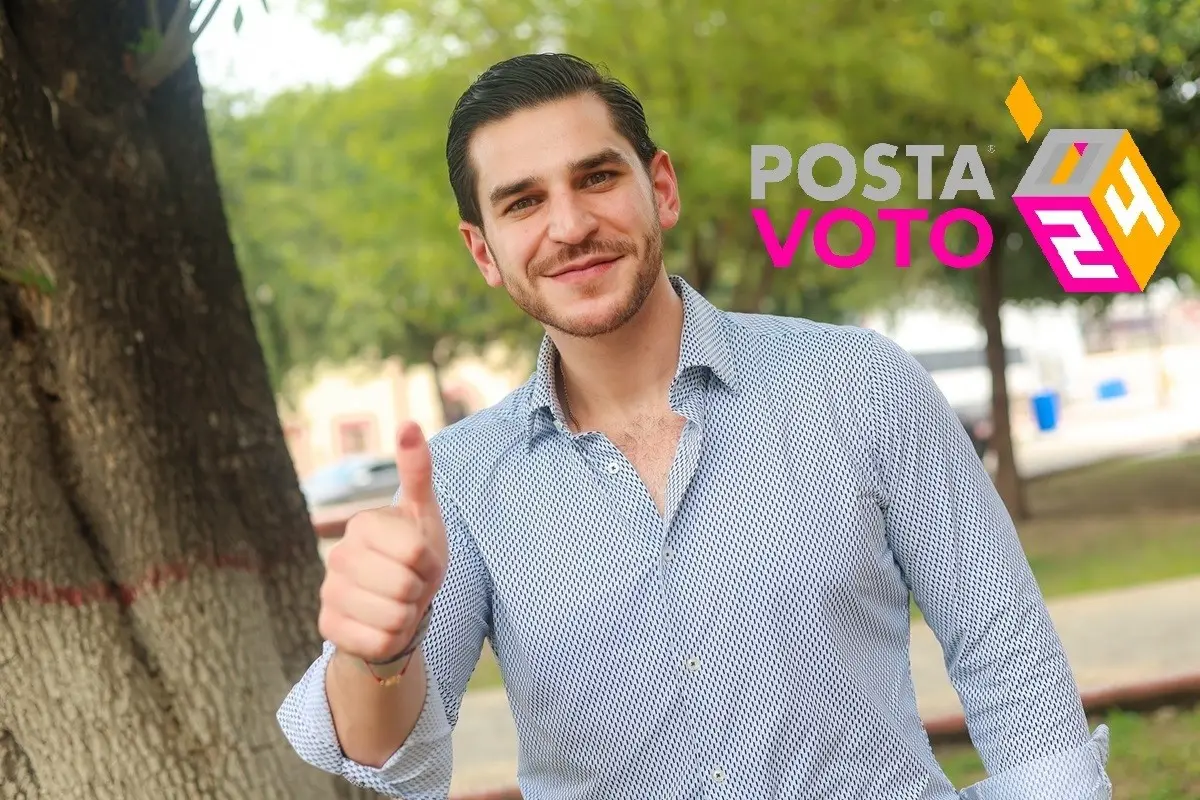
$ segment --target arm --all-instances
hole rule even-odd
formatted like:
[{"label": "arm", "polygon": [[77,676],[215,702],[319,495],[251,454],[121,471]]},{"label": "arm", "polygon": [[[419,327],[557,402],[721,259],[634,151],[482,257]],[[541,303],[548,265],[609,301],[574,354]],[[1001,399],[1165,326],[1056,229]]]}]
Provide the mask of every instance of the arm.
[{"label": "arm", "polygon": [[[277,716],[284,734],[298,755],[311,765],[387,796],[421,800],[447,797],[451,780],[452,736],[464,690],[478,660],[490,623],[490,586],[481,557],[455,503],[439,491],[436,513],[444,530],[446,549],[445,575],[434,595],[428,633],[400,682],[384,688],[366,671],[361,660],[326,641],[321,655],[286,697]],[[366,647],[366,630],[339,621],[333,639]],[[377,557],[360,555],[346,574],[362,575],[362,583],[369,586]],[[323,597],[323,607],[351,608],[342,589]],[[411,632],[398,644],[380,645],[380,653],[397,653],[411,637]],[[384,542],[394,542],[402,536],[399,530],[387,529]],[[332,560],[343,545],[331,552]]]},{"label": "arm", "polygon": [[1073,674],[1011,519],[963,429],[938,387],[917,361],[888,338],[875,335],[870,358],[868,420],[873,454],[882,491],[889,542],[916,602],[943,649],[947,671],[963,705],[971,738],[990,777],[963,792],[963,800],[1111,800],[1111,784],[1106,774],[1108,729],[1101,725],[1091,737]]},{"label": "arm", "polygon": [[481,559],[452,505],[444,504],[452,512],[445,515],[450,552],[446,579],[435,598],[429,630],[423,645],[401,684],[383,688],[347,656],[342,666],[332,644],[326,642],[322,654],[292,690],[278,712],[278,720],[290,744],[306,763],[389,797],[403,797],[409,800],[444,799],[449,793],[452,762],[452,735],[465,689],[478,660],[489,623],[489,591]]}]

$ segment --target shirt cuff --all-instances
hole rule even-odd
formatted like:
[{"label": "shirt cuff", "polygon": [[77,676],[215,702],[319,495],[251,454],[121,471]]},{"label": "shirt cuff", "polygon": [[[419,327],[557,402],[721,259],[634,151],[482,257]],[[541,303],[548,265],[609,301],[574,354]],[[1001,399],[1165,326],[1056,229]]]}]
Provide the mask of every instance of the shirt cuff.
[{"label": "shirt cuff", "polygon": [[323,771],[341,776],[350,782],[388,797],[402,797],[408,800],[444,800],[448,796],[452,771],[452,729],[447,719],[438,684],[431,672],[427,669],[427,691],[423,709],[413,730],[402,746],[379,768],[364,765],[347,758],[341,749],[329,706],[325,683],[326,673],[334,652],[333,644],[325,642],[322,653],[288,695],[277,713],[277,720],[290,744],[302,760]]},{"label": "shirt cuff", "polygon": [[1099,725],[1088,742],[1076,748],[1031,762],[988,778],[962,791],[959,796],[961,800],[1112,800],[1112,784],[1105,771],[1109,748],[1109,728],[1105,725]]}]

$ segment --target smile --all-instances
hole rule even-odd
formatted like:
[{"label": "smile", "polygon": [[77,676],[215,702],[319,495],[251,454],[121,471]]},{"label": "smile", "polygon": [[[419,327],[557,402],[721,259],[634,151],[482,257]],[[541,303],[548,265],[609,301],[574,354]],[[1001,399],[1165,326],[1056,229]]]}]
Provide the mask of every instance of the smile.
[{"label": "smile", "polygon": [[614,259],[595,263],[582,268],[570,270],[550,277],[553,281],[564,283],[580,283],[596,278],[608,271],[624,257],[619,256]]}]

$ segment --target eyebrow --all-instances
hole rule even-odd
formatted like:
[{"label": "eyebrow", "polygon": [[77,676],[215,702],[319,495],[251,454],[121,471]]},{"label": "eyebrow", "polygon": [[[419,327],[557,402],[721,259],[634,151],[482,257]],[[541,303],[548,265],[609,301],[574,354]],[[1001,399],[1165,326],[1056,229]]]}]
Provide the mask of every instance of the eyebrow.
[{"label": "eyebrow", "polygon": [[[617,165],[625,167],[630,166],[628,161],[618,150],[611,148],[607,148],[580,159],[568,163],[568,171],[572,173],[593,170],[606,165]],[[540,179],[535,176],[530,176],[520,180],[498,186],[489,193],[489,201],[493,206],[508,198],[527,191],[538,183]]]}]

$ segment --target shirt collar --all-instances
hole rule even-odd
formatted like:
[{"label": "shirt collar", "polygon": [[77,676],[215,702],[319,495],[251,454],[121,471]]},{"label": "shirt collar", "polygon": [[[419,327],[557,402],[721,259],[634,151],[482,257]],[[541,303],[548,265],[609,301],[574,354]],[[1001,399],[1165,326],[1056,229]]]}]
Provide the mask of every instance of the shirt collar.
[{"label": "shirt collar", "polygon": [[[738,386],[738,377],[726,326],[725,315],[694,289],[681,277],[671,275],[669,280],[683,302],[683,321],[679,362],[676,372],[676,379],[686,370],[697,368],[707,369],[727,387],[736,390]],[[526,407],[531,427],[531,436],[537,432],[538,423],[561,425],[565,420],[555,388],[558,352],[548,334],[542,338]]]}]

